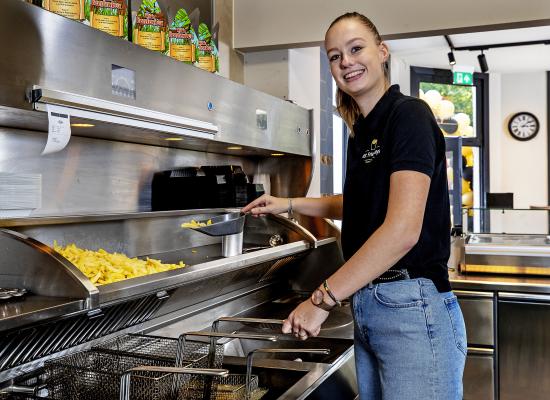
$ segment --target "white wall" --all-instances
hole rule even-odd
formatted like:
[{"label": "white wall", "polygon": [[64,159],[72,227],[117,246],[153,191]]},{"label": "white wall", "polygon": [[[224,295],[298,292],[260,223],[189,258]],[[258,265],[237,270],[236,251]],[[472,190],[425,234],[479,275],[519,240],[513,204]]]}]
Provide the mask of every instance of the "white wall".
[{"label": "white wall", "polygon": [[314,110],[313,130],[314,134],[314,164],[312,181],[308,193],[308,197],[320,197],[320,103],[320,47],[313,47],[311,48],[293,49],[289,50],[289,82],[288,86],[289,92],[289,99],[294,101],[299,105],[305,108]]},{"label": "white wall", "polygon": [[265,51],[261,52],[247,53],[244,58],[244,83],[245,85],[283,99],[287,99],[289,92],[289,75],[288,50],[275,50],[271,51]]},{"label": "white wall", "polygon": [[320,196],[320,166],[319,162],[320,144],[320,47],[298,49],[265,51],[260,52],[246,53],[244,59],[244,84],[248,86],[280,98],[291,100],[305,108],[314,110],[313,127],[314,148],[313,173],[311,184],[308,192],[308,196],[316,197]]},{"label": "white wall", "polygon": [[[500,79],[500,97],[490,97],[492,126],[490,130],[491,186],[491,192],[514,192],[514,208],[528,208],[532,205],[548,205],[547,143],[548,139],[546,85],[546,75],[544,71],[536,72],[509,74],[501,74]],[[547,222],[546,212],[531,212],[511,212],[503,223],[503,230],[510,232],[520,232],[543,233],[547,232]],[[536,115],[540,123],[540,131],[534,139],[526,142],[521,142],[512,138],[507,130],[507,125],[511,115],[521,111],[527,111]],[[498,96],[498,77],[494,76],[489,83],[497,88],[491,95]]]},{"label": "white wall", "polygon": [[410,65],[407,61],[400,57],[392,53],[390,61],[390,76],[391,84],[399,84],[401,92],[406,95],[410,95]]},{"label": "white wall", "polygon": [[244,65],[244,57],[233,49],[233,0],[214,0],[214,21],[219,23],[220,28],[218,38],[218,45],[220,65],[220,70],[219,74],[224,77],[239,83],[244,83],[243,69]]}]

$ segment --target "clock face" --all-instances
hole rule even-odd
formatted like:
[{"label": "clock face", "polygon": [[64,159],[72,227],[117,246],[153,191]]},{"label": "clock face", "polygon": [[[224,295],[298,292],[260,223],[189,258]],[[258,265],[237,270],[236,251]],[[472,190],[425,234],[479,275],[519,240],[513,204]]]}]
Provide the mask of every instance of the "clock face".
[{"label": "clock face", "polygon": [[510,120],[508,125],[508,129],[511,135],[516,139],[522,141],[526,141],[531,139],[535,137],[539,130],[539,122],[537,118],[531,113],[525,112],[521,112],[512,116]]}]

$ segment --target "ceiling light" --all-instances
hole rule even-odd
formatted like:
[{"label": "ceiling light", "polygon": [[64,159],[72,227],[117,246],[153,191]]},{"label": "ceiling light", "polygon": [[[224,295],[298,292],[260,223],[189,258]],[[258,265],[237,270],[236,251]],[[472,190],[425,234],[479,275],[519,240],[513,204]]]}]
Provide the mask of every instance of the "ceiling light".
[{"label": "ceiling light", "polygon": [[271,153],[271,156],[284,156],[284,153]]},{"label": "ceiling light", "polygon": [[456,64],[456,62],[455,57],[453,52],[454,50],[454,46],[449,36],[448,35],[444,35],[444,37],[449,47],[450,51],[448,54],[448,57],[449,63],[451,66]]},{"label": "ceiling light", "polygon": [[164,140],[169,141],[182,141],[185,139],[178,137],[167,137],[169,138],[165,138]]},{"label": "ceiling light", "polygon": [[70,127],[76,127],[87,128],[96,126],[94,124],[84,123],[74,123],[70,125],[72,126]]},{"label": "ceiling light", "polygon": [[243,148],[239,146],[230,146],[226,148],[229,150],[240,150]]},{"label": "ceiling light", "polygon": [[455,57],[453,51],[452,51],[448,53],[448,58],[450,66],[451,65],[455,65],[456,63]]},{"label": "ceiling light", "polygon": [[486,73],[489,69],[487,62],[487,61],[483,52],[483,50],[481,50],[481,54],[478,55],[478,59],[480,67],[482,73]]}]

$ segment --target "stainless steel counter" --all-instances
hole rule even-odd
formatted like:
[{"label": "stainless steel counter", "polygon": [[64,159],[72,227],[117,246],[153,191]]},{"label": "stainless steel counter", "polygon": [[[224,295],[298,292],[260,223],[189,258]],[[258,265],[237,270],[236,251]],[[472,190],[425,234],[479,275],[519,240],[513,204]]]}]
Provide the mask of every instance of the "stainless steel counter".
[{"label": "stainless steel counter", "polygon": [[550,320],[550,277],[486,274],[463,274],[453,269],[450,273],[451,285],[459,299],[466,325],[468,340],[468,354],[464,377],[464,399],[498,399],[502,400],[525,399],[548,399],[550,395],[550,385],[547,379],[547,361],[550,348],[550,338],[547,327]]},{"label": "stainless steel counter", "polygon": [[462,274],[455,270],[449,270],[449,276],[453,290],[499,291],[528,293],[533,294],[550,294],[550,277],[523,276],[503,275]]}]

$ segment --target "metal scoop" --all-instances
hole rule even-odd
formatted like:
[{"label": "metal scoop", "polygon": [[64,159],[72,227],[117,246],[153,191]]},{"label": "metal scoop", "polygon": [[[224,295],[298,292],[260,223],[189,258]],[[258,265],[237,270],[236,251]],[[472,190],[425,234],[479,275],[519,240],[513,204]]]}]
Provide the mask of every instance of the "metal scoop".
[{"label": "metal scoop", "polygon": [[[242,254],[243,244],[243,232],[245,220],[245,214],[240,212],[233,212],[211,218],[206,221],[199,221],[199,224],[207,224],[206,226],[192,227],[188,228],[212,236],[222,236],[222,253],[225,258]],[[210,224],[206,223],[210,220]]]},{"label": "metal scoop", "polygon": [[188,228],[201,232],[210,236],[224,236],[237,234],[243,232],[245,218],[245,214],[238,212],[233,212],[211,218],[206,221],[198,221],[199,224],[206,223],[211,220],[211,223],[205,226],[195,227]]}]

